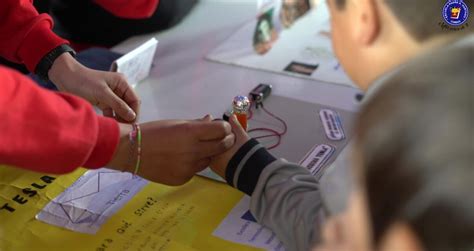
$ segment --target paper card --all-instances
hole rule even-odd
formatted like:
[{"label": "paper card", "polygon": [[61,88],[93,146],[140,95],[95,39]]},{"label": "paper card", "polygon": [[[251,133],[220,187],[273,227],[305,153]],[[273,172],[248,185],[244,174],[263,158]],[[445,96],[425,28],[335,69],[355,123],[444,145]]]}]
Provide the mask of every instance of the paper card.
[{"label": "paper card", "polygon": [[303,159],[299,164],[305,167],[310,171],[312,175],[319,179],[322,176],[325,166],[336,151],[335,147],[325,144],[319,144],[314,147]]},{"label": "paper card", "polygon": [[141,178],[130,173],[121,172],[104,168],[88,171],[73,184],[57,197],[49,203],[37,214],[36,218],[41,221],[71,230],[84,233],[95,234],[106,221],[110,217],[116,213],[121,208],[143,188],[149,182]]},{"label": "paper card", "polygon": [[158,39],[152,38],[146,42],[130,52],[121,57],[112,63],[111,71],[118,72],[124,74],[127,80],[132,87],[135,87],[138,83],[144,79],[149,75],[158,43]]},{"label": "paper card", "polygon": [[217,174],[213,172],[210,168],[207,168],[202,171],[196,174],[216,181],[217,181],[225,183],[226,181]]},{"label": "paper card", "polygon": [[257,223],[249,210],[250,204],[250,197],[244,196],[240,201],[229,213],[222,221],[213,233],[214,236],[233,242],[242,244],[271,251],[285,251],[285,248],[283,244],[271,230]]},{"label": "paper card", "polygon": [[340,141],[345,139],[345,135],[342,124],[341,118],[339,114],[335,111],[328,109],[322,109],[319,113],[320,118],[322,123],[327,137],[331,140],[336,141]]}]

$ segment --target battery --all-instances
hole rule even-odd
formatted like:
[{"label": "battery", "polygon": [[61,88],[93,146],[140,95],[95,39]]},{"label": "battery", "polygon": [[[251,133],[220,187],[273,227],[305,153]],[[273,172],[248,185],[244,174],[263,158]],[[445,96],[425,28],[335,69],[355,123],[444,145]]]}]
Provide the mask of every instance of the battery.
[{"label": "battery", "polygon": [[257,107],[259,105],[257,104],[262,104],[263,100],[265,99],[271,94],[272,86],[267,84],[263,84],[261,83],[250,92],[249,95],[252,101],[256,103]]}]

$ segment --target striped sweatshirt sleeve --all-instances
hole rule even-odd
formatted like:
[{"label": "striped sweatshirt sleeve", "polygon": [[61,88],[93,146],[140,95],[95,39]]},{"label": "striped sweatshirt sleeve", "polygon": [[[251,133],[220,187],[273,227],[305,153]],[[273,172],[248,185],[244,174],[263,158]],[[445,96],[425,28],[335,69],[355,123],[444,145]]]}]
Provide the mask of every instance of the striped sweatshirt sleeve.
[{"label": "striped sweatshirt sleeve", "polygon": [[250,211],[259,223],[271,229],[283,243],[287,250],[310,250],[313,245],[318,242],[320,232],[325,216],[320,191],[320,185],[307,169],[299,165],[290,163],[283,159],[278,159],[271,155],[258,141],[251,139],[241,147],[229,162],[226,171],[226,180],[228,184],[251,196]]}]

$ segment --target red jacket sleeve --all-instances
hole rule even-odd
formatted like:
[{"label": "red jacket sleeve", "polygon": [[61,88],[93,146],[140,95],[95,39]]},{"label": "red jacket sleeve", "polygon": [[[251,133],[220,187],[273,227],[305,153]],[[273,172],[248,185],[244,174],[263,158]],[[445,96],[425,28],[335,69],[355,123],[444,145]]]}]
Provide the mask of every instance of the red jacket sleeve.
[{"label": "red jacket sleeve", "polygon": [[72,171],[80,166],[91,168],[99,168],[109,163],[118,145],[119,135],[118,123],[114,120],[96,115],[91,105],[86,101],[71,95],[53,92],[40,88],[29,79],[19,73],[0,67],[0,82],[2,88],[0,92],[0,164],[11,165],[36,171],[50,173],[66,173]]},{"label": "red jacket sleeve", "polygon": [[95,0],[95,3],[99,5],[111,13],[118,17],[124,18],[135,19],[146,18],[152,16],[156,9],[159,3],[159,0]]},{"label": "red jacket sleeve", "polygon": [[27,69],[33,72],[41,58],[56,47],[68,42],[58,36],[52,31],[53,23],[51,17],[45,14],[39,15],[32,4],[32,0],[0,0],[0,55],[14,62],[26,64]]}]

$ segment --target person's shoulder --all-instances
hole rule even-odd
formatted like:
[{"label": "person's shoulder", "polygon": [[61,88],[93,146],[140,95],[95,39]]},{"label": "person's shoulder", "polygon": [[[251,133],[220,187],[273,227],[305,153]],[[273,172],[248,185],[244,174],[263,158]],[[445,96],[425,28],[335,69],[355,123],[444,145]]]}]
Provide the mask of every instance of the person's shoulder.
[{"label": "person's shoulder", "polygon": [[455,72],[458,73],[464,69],[472,69],[472,64],[474,48],[474,35],[466,35],[456,39],[447,44],[441,46],[426,53],[422,56],[413,61],[410,65],[410,67],[418,70],[420,74],[441,75],[451,74]]},{"label": "person's shoulder", "polygon": [[403,85],[412,89],[414,85],[424,83],[428,84],[435,82],[463,82],[472,81],[472,62],[474,55],[474,35],[467,35],[454,40],[447,44],[440,46],[421,55],[410,61],[394,74],[390,78],[386,79],[385,83],[393,83],[398,86],[393,88],[403,88]]}]

